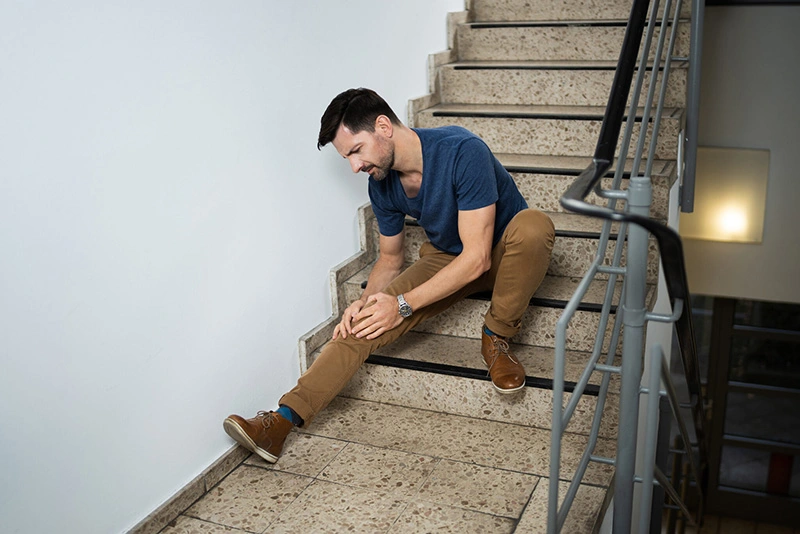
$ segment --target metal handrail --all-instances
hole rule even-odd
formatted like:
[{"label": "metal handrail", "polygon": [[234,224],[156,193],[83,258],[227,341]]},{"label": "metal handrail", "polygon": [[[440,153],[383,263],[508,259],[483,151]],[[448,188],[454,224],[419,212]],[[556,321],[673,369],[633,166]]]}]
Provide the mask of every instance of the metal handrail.
[{"label": "metal handrail", "polygon": [[[638,255],[642,253],[642,230],[654,237],[659,248],[667,290],[675,311],[674,318],[681,358],[691,399],[691,405],[701,461],[706,458],[703,407],[692,320],[689,311],[680,309],[690,299],[681,240],[677,233],[667,226],[649,218],[649,177],[653,160],[680,8],[680,0],[676,8],[649,150],[644,179],[637,178],[654,94],[671,1],[667,0],[639,141],[631,175],[631,186],[627,192],[618,190],[632,133],[635,113],[645,71],[658,5],[655,0],[648,28],[626,130],[611,191],[602,189],[601,180],[612,165],[636,65],[650,0],[634,0],[598,141],[591,163],[575,180],[561,198],[561,205],[569,211],[605,220],[596,258],[564,310],[556,330],[556,355],[564,354],[566,347],[566,329],[590,283],[600,271],[610,273],[597,337],[589,364],[579,380],[566,409],[562,410],[564,372],[563,363],[556,362],[554,377],[554,401],[548,518],[548,532],[554,533],[560,531],[588,464],[591,460],[612,463],[616,461],[593,456],[610,378],[619,338],[620,316],[626,313],[625,306],[618,306],[612,338],[605,365],[599,364],[617,274],[624,273],[644,283],[643,274],[629,273],[619,265],[628,229],[637,235]],[[560,510],[558,488],[560,452],[560,437],[567,425],[591,373],[596,370],[604,372],[587,448],[584,452]],[[603,267],[612,221],[621,223],[612,266]],[[627,310],[634,321],[661,320],[665,318],[633,309]],[[594,190],[598,196],[610,199],[607,208],[589,203],[584,200]],[[705,466],[698,467],[692,462],[693,473],[700,488],[705,485]],[[633,185],[643,189],[638,198],[647,199],[632,208]],[[628,200],[628,212],[615,210],[616,199]],[[628,374],[641,374],[641,362],[628,369]],[[631,390],[630,380],[640,380],[635,376],[623,380],[623,389]],[[637,302],[644,303],[644,294],[637,294],[631,302]],[[626,280],[620,302],[625,302]],[[688,448],[692,448],[688,436],[684,436]],[[631,483],[636,478],[626,471]],[[649,474],[651,487],[654,474]],[[623,526],[630,531],[629,521]]]}]

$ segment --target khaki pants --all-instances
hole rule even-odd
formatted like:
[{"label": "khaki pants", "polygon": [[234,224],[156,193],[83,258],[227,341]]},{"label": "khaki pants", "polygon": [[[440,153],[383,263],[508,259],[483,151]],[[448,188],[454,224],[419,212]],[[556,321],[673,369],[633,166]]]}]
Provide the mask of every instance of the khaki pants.
[{"label": "khaki pants", "polygon": [[[438,314],[469,295],[480,291],[493,290],[491,307],[485,317],[485,325],[496,334],[509,337],[517,333],[521,326],[521,318],[528,306],[530,300],[546,274],[555,237],[553,223],[544,213],[530,208],[517,214],[509,223],[501,239],[492,251],[492,264],[489,271],[453,294],[424,308],[416,310],[397,327],[372,340],[350,336],[329,342],[316,360],[299,379],[297,385],[280,399],[279,404],[291,407],[307,424],[333,400],[371,353],[397,339],[425,319]],[[409,291],[425,282],[453,260],[456,256],[439,251],[428,242],[420,248],[420,259],[391,282],[383,292],[395,296]]]}]

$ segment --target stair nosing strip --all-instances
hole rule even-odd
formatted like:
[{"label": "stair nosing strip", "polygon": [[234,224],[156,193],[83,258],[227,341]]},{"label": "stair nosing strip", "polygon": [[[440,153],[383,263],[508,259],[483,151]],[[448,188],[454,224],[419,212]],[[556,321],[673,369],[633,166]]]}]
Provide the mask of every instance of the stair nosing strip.
[{"label": "stair nosing strip", "polygon": [[[456,377],[490,381],[489,373],[484,369],[477,369],[437,363],[403,359],[395,357],[372,354],[367,358],[366,362],[374,365],[398,368]],[[540,389],[552,390],[554,380],[526,375],[525,386]],[[599,395],[599,386],[592,384],[587,384],[583,394],[596,397]],[[574,391],[576,383],[564,381],[564,391],[570,393]]]}]

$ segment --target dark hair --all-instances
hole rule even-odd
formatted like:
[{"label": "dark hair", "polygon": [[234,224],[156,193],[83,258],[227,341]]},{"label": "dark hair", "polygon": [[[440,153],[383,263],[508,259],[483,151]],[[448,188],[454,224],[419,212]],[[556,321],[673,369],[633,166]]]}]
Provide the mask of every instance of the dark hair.
[{"label": "dark hair", "polygon": [[385,100],[372,90],[364,88],[346,90],[335,97],[322,115],[317,147],[319,149],[334,140],[340,125],[344,124],[353,134],[363,131],[374,132],[376,119],[381,115],[387,116],[393,124],[400,125],[400,121]]}]

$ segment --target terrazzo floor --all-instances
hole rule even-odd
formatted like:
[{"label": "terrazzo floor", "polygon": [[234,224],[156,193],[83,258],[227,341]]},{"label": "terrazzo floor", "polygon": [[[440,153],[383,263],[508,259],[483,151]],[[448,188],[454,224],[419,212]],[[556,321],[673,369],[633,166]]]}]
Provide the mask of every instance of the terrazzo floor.
[{"label": "terrazzo floor", "polygon": [[[339,397],[307,429],[291,432],[280,460],[272,466],[252,454],[162,531],[167,534],[242,532],[267,533],[389,532],[394,533],[446,532],[471,533],[543,533],[547,504],[549,432],[534,428]],[[606,466],[596,466],[589,475],[590,484],[580,488],[565,533],[591,532],[611,475]],[[565,471],[577,461],[574,453],[565,455]]]}]

